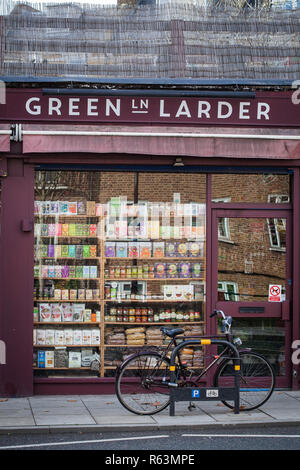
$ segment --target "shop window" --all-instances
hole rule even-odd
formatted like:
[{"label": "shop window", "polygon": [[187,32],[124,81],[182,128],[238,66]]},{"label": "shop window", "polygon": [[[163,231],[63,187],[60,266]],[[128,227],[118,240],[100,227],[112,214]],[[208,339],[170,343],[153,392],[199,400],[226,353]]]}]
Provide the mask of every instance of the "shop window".
[{"label": "shop window", "polygon": [[114,377],[117,365],[136,349],[146,345],[162,345],[161,325],[182,325],[187,334],[205,334],[204,314],[205,310],[206,176],[199,174],[181,174],[96,171],[36,171],[35,184],[35,252],[34,285],[34,372],[36,376],[75,377]]},{"label": "shop window", "polygon": [[[231,174],[212,174],[212,201],[215,202],[219,201],[229,203],[271,203],[275,204],[280,203],[288,203],[291,199],[290,194],[291,190],[290,175],[262,174]],[[286,195],[288,196],[284,196],[278,197],[277,194]]]}]

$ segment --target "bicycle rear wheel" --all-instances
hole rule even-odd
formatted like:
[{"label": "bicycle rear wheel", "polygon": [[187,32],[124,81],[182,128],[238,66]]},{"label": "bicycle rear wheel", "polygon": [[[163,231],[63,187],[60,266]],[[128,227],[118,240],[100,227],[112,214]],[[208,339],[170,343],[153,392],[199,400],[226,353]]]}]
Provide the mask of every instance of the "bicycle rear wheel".
[{"label": "bicycle rear wheel", "polygon": [[133,413],[140,415],[151,415],[160,412],[168,406],[170,401],[169,396],[169,389],[168,385],[169,379],[169,362],[167,358],[163,358],[157,353],[146,352],[144,353],[141,352],[133,356],[126,361],[119,371],[116,379],[115,388],[116,394],[121,404],[128,410]]},{"label": "bicycle rear wheel", "polygon": [[[275,383],[275,375],[272,367],[268,360],[259,354],[252,352],[240,352],[241,367],[240,376],[240,410],[247,411],[253,410],[263,405],[270,397],[274,389]],[[234,387],[234,374],[235,376],[233,361],[232,359],[228,359],[221,363],[217,371],[214,380],[215,387]],[[225,405],[232,409],[234,408],[234,401],[222,401]]]}]

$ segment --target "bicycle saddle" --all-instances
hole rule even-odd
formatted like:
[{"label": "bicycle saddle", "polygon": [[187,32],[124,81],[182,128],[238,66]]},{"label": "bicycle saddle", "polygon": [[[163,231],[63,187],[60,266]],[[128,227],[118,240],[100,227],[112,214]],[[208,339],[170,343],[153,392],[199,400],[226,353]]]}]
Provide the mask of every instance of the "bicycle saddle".
[{"label": "bicycle saddle", "polygon": [[183,334],[184,332],[185,331],[181,328],[177,328],[171,329],[165,327],[161,327],[160,329],[162,332],[164,334],[172,338],[180,334]]}]

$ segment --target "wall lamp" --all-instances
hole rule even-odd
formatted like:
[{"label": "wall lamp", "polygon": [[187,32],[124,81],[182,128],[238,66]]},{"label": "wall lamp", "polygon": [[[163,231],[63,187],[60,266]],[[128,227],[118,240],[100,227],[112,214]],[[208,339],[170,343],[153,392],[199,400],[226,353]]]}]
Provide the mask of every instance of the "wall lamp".
[{"label": "wall lamp", "polygon": [[181,167],[185,166],[183,161],[181,157],[176,157],[174,164],[173,162],[173,167]]}]

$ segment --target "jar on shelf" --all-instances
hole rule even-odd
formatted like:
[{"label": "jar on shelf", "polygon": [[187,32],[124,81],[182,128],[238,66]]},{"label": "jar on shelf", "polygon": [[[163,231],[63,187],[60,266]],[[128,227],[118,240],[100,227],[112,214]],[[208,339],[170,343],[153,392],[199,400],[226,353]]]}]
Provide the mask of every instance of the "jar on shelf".
[{"label": "jar on shelf", "polygon": [[107,299],[111,299],[111,286],[105,286],[104,291],[105,289],[105,298]]},{"label": "jar on shelf", "polygon": [[176,317],[176,312],[175,308],[172,308],[171,311],[171,322],[176,322],[177,316]]},{"label": "jar on shelf", "polygon": [[123,322],[128,322],[129,320],[129,312],[127,307],[124,307],[123,310]]},{"label": "jar on shelf", "polygon": [[201,319],[200,312],[196,311],[194,313],[194,321],[200,321]]},{"label": "jar on shelf", "polygon": [[135,310],[136,322],[138,322],[138,323],[142,322],[142,310],[140,308],[136,308]]},{"label": "jar on shelf", "polygon": [[123,320],[123,311],[122,307],[118,307],[117,309],[116,320],[118,322],[122,322]]},{"label": "jar on shelf", "polygon": [[131,279],[132,275],[132,269],[131,265],[128,265],[126,269],[126,278]]},{"label": "jar on shelf", "polygon": [[137,275],[138,279],[142,279],[143,277],[143,267],[144,266],[140,265],[138,267]]},{"label": "jar on shelf", "polygon": [[136,266],[132,266],[131,269],[131,276],[134,280],[135,279],[138,277],[138,267]]},{"label": "jar on shelf", "polygon": [[134,323],[136,321],[135,308],[129,308],[129,321],[130,323]]},{"label": "jar on shelf", "polygon": [[192,323],[195,319],[195,315],[193,310],[190,310],[189,313],[189,321],[192,321]]},{"label": "jar on shelf", "polygon": [[144,266],[143,264],[143,277],[144,279],[148,279],[149,271],[149,267],[146,263]]},{"label": "jar on shelf", "polygon": [[160,320],[160,316],[158,312],[155,312],[154,315],[154,322],[159,322]]},{"label": "jar on shelf", "polygon": [[121,266],[120,271],[120,277],[122,278],[126,278],[126,268],[125,266]]},{"label": "jar on shelf", "polygon": [[171,311],[170,309],[166,309],[165,312],[165,320],[166,322],[170,322],[171,320]]},{"label": "jar on shelf", "polygon": [[159,320],[160,322],[164,322],[165,320],[165,313],[164,309],[160,309],[159,316]]},{"label": "jar on shelf", "polygon": [[115,275],[115,268],[112,266],[110,266],[109,269],[109,278],[114,279]]},{"label": "jar on shelf", "polygon": [[109,270],[107,267],[104,271],[104,278],[107,279],[109,278]]},{"label": "jar on shelf", "polygon": [[148,321],[148,308],[144,308],[140,309],[143,311],[141,311],[142,317],[142,321],[143,323]]},{"label": "jar on shelf", "polygon": [[115,267],[114,276],[117,280],[118,279],[120,278],[120,266],[117,266]]},{"label": "jar on shelf", "polygon": [[176,314],[176,319],[178,322],[182,322],[184,318],[183,313],[183,311],[179,310],[178,310]]},{"label": "jar on shelf", "polygon": [[184,312],[183,316],[183,320],[186,322],[190,321],[189,320],[189,312]]},{"label": "jar on shelf", "polygon": [[153,279],[155,276],[154,266],[152,265],[150,266],[149,267],[149,271],[148,275],[149,279]]},{"label": "jar on shelf", "polygon": [[154,322],[154,312],[152,308],[148,308],[148,322]]}]

